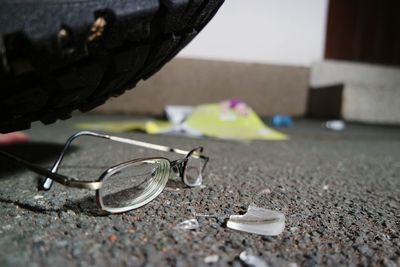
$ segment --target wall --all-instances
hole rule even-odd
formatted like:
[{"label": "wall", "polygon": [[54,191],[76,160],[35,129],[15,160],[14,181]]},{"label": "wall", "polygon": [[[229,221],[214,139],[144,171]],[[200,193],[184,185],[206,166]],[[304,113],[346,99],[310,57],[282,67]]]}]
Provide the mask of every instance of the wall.
[{"label": "wall", "polygon": [[206,103],[211,103],[233,98],[241,99],[247,103],[259,114],[263,116],[269,116],[281,113],[297,116],[301,116],[305,113],[305,109],[309,79],[309,68],[296,66],[280,66],[264,64],[257,64],[239,63],[193,59],[182,59],[175,59],[168,64],[159,72],[150,79],[139,84],[138,87],[126,93],[121,97],[111,99],[107,104],[97,109],[97,111],[109,113],[116,113],[152,115],[162,115],[166,105],[196,105]]},{"label": "wall", "polygon": [[101,112],[155,115],[162,115],[165,105],[169,104],[194,105],[236,98],[242,99],[256,110],[261,116],[269,116],[279,113],[301,116],[305,113],[311,62],[322,60],[323,57],[328,0],[226,0],[219,13],[193,42],[181,52],[178,59],[174,59],[152,78],[139,84],[137,88],[116,99],[111,99],[108,103],[97,110]]},{"label": "wall", "polygon": [[328,0],[226,0],[219,13],[192,43],[180,53],[180,57],[220,60],[244,62],[267,63],[271,64],[301,66],[309,66],[313,61],[323,60],[325,42]]}]

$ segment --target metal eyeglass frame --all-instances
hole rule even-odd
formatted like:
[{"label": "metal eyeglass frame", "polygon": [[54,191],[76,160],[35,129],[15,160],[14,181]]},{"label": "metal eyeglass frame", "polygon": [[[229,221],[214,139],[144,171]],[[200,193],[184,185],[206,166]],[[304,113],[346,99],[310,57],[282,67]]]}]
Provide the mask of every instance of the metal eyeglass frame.
[{"label": "metal eyeglass frame", "polygon": [[[38,174],[44,176],[44,179],[40,186],[41,190],[50,190],[53,183],[53,181],[68,187],[74,188],[85,189],[96,191],[96,201],[101,209],[111,213],[117,213],[124,212],[138,208],[148,203],[160,194],[163,190],[165,185],[157,191],[155,195],[146,201],[132,208],[119,208],[115,209],[109,208],[105,208],[100,198],[100,191],[104,180],[120,169],[127,165],[130,165],[140,161],[153,160],[164,160],[170,163],[170,171],[168,179],[170,178],[172,172],[178,174],[184,184],[190,187],[195,187],[201,185],[202,177],[195,183],[190,183],[186,178],[185,174],[188,161],[192,157],[202,159],[204,163],[199,174],[201,177],[209,160],[207,156],[202,155],[203,147],[198,147],[192,150],[188,151],[161,145],[154,144],[121,137],[107,135],[86,131],[82,131],[73,135],[67,140],[59,157],[50,170],[44,168],[26,161],[8,153],[0,150],[0,156],[13,162]],[[83,136],[90,136],[114,141],[127,144],[151,149],[166,152],[172,152],[186,156],[184,158],[172,161],[162,157],[140,158],[124,162],[109,168],[96,180],[89,181],[81,180],[56,173],[69,147],[74,140]]]}]

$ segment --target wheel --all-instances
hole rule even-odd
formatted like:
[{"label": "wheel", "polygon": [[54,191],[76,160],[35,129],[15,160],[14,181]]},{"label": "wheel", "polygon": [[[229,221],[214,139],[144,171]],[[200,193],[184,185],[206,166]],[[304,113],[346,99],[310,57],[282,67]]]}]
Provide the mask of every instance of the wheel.
[{"label": "wheel", "polygon": [[133,88],[140,80],[149,78],[171,59],[198,34],[216,13],[224,0],[65,0],[0,0],[0,133],[30,128],[30,122],[39,120],[46,124],[52,123],[59,119],[68,119],[73,110],[88,111],[105,102],[109,97],[121,95],[125,90]]}]

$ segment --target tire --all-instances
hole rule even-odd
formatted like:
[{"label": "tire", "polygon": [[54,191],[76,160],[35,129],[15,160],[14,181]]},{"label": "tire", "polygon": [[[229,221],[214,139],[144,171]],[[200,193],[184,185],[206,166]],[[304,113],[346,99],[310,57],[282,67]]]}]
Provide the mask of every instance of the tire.
[{"label": "tire", "polygon": [[68,119],[73,110],[88,111],[104,103],[108,98],[117,96],[134,87],[140,80],[149,78],[168,62],[200,32],[216,13],[224,0],[60,0],[0,0],[0,132],[8,132],[30,128],[31,122],[40,120],[45,124],[50,124],[59,119]]}]

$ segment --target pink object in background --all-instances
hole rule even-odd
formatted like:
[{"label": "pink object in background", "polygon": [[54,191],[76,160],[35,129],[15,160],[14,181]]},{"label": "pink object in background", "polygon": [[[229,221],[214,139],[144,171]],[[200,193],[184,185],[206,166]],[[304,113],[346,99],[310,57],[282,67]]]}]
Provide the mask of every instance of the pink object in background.
[{"label": "pink object in background", "polygon": [[224,112],[228,112],[231,110],[237,111],[239,115],[244,116],[245,116],[249,115],[249,111],[248,107],[243,101],[236,99],[233,99],[229,100],[221,102],[221,105]]},{"label": "pink object in background", "polygon": [[28,141],[29,140],[29,136],[26,134],[19,132],[12,132],[14,133],[0,134],[0,145],[5,145],[19,143],[23,143]]}]

